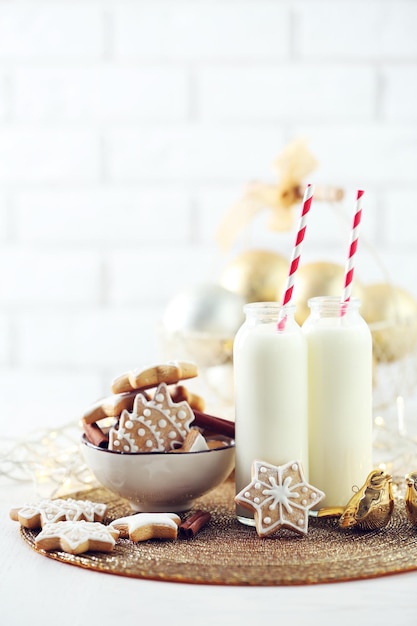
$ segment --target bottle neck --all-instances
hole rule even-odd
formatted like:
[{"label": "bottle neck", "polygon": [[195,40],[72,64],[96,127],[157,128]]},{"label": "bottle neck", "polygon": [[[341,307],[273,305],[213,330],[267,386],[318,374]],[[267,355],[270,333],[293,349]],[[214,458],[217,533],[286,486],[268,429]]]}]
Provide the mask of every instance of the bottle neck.
[{"label": "bottle neck", "polygon": [[316,317],[335,317],[346,316],[353,317],[360,316],[360,302],[358,298],[353,298],[343,303],[339,297],[325,296],[320,297],[315,297],[308,300],[308,305],[311,312],[311,316]]},{"label": "bottle neck", "polygon": [[291,305],[287,305],[284,307],[278,303],[274,302],[260,302],[258,303],[249,303],[244,306],[244,312],[248,323],[265,324],[277,323],[282,317],[286,317],[287,323],[295,323],[294,317],[295,313],[295,306]]}]

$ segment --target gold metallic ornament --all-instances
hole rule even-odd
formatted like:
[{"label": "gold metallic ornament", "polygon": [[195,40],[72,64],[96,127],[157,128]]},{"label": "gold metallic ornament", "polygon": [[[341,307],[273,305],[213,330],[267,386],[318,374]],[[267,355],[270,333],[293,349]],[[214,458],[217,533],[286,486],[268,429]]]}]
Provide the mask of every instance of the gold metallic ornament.
[{"label": "gold metallic ornament", "polygon": [[409,473],[406,477],[406,487],[405,502],[406,512],[409,519],[411,523],[415,526],[417,526],[417,471]]},{"label": "gold metallic ornament", "polygon": [[402,358],[414,350],[417,345],[417,300],[405,290],[397,286],[384,283],[379,283],[365,286],[362,297],[361,313],[371,328],[375,358],[379,362],[392,362]]},{"label": "gold metallic ornament", "polygon": [[382,528],[386,526],[390,519],[394,508],[394,500],[392,488],[392,476],[380,469],[372,471],[368,476],[364,485],[352,497],[346,507],[339,521],[339,525],[343,528],[349,528],[356,527],[366,530],[373,530]]},{"label": "gold metallic ornament", "polygon": [[394,507],[394,498],[392,488],[392,476],[381,469],[374,469],[368,476],[364,484],[351,498],[345,507],[331,507],[319,509],[317,513],[317,517],[339,517],[339,526],[342,528],[357,528],[363,530],[377,530],[386,526],[391,518]]},{"label": "gold metallic ornament", "polygon": [[243,297],[246,302],[262,302],[277,301],[278,297],[284,289],[289,269],[289,260],[283,256],[271,251],[259,249],[249,249],[238,255],[225,267],[220,276],[219,281],[223,287]]},{"label": "gold metallic ornament", "polygon": [[[296,307],[295,319],[301,326],[309,314],[308,300],[313,297],[320,296],[342,296],[343,290],[345,271],[344,266],[332,262],[324,261],[317,261],[300,265],[295,280],[293,296],[293,303]],[[352,296],[361,299],[363,287],[355,275],[352,292]]]}]

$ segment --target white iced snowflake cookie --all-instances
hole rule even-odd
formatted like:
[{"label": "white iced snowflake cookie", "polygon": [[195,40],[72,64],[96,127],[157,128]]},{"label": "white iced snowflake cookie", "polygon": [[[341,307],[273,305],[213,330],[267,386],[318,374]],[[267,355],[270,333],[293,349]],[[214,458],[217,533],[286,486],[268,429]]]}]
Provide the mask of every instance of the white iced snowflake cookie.
[{"label": "white iced snowflake cookie", "polygon": [[236,495],[235,501],[243,507],[254,512],[254,517],[256,529],[259,536],[267,536],[282,528],[286,528],[301,534],[306,534],[308,530],[308,511],[324,498],[324,493],[307,483],[304,477],[300,461],[292,461],[282,466],[275,466],[263,461],[255,460],[252,465],[252,481]]}]

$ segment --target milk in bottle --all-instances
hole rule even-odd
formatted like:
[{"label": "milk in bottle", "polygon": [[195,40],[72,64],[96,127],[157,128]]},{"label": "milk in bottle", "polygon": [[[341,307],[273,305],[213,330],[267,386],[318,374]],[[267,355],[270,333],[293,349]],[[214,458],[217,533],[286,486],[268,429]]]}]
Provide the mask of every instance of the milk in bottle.
[{"label": "milk in bottle", "polygon": [[325,492],[326,498],[320,503],[321,507],[332,507],[345,506],[353,494],[355,488],[363,485],[372,467],[372,340],[369,328],[359,313],[359,301],[354,299],[342,304],[339,298],[321,297],[309,299],[310,315],[303,325],[302,330],[307,340],[308,355],[309,455],[309,479],[312,485]]},{"label": "milk in bottle", "polygon": [[[277,323],[281,309],[279,303],[248,303],[244,308],[246,320],[237,333],[234,344],[235,430],[236,452],[236,494],[251,482],[251,468],[253,460],[262,460],[275,465],[281,465],[293,460],[300,460],[307,480],[308,476],[307,389],[307,357],[306,340],[294,318],[294,306],[285,306],[285,322],[280,330]],[[238,506],[236,511],[239,522],[254,525],[253,514]]]}]

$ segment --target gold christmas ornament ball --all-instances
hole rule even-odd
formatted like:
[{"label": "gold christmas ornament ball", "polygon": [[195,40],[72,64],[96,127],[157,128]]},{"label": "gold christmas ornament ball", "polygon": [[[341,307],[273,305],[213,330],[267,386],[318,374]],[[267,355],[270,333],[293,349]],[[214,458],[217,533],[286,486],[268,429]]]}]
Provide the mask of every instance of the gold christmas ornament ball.
[{"label": "gold christmas ornament ball", "polygon": [[226,266],[220,276],[219,282],[225,288],[243,297],[246,303],[276,301],[284,289],[289,269],[289,260],[283,256],[271,251],[259,249],[251,249],[239,254]]},{"label": "gold christmas ornament ball", "polygon": [[[310,313],[307,301],[311,298],[321,296],[342,296],[344,284],[345,272],[345,267],[336,263],[324,261],[318,261],[300,265],[295,276],[293,296],[293,304],[296,306],[295,319],[301,326]],[[363,288],[355,275],[352,290],[352,296],[362,300],[362,294]]]},{"label": "gold christmas ornament ball", "polygon": [[375,358],[377,362],[391,362],[401,359],[414,350],[417,344],[417,300],[408,292],[402,288],[386,283],[378,283],[365,286],[362,301],[361,314],[369,325],[372,333]]}]

